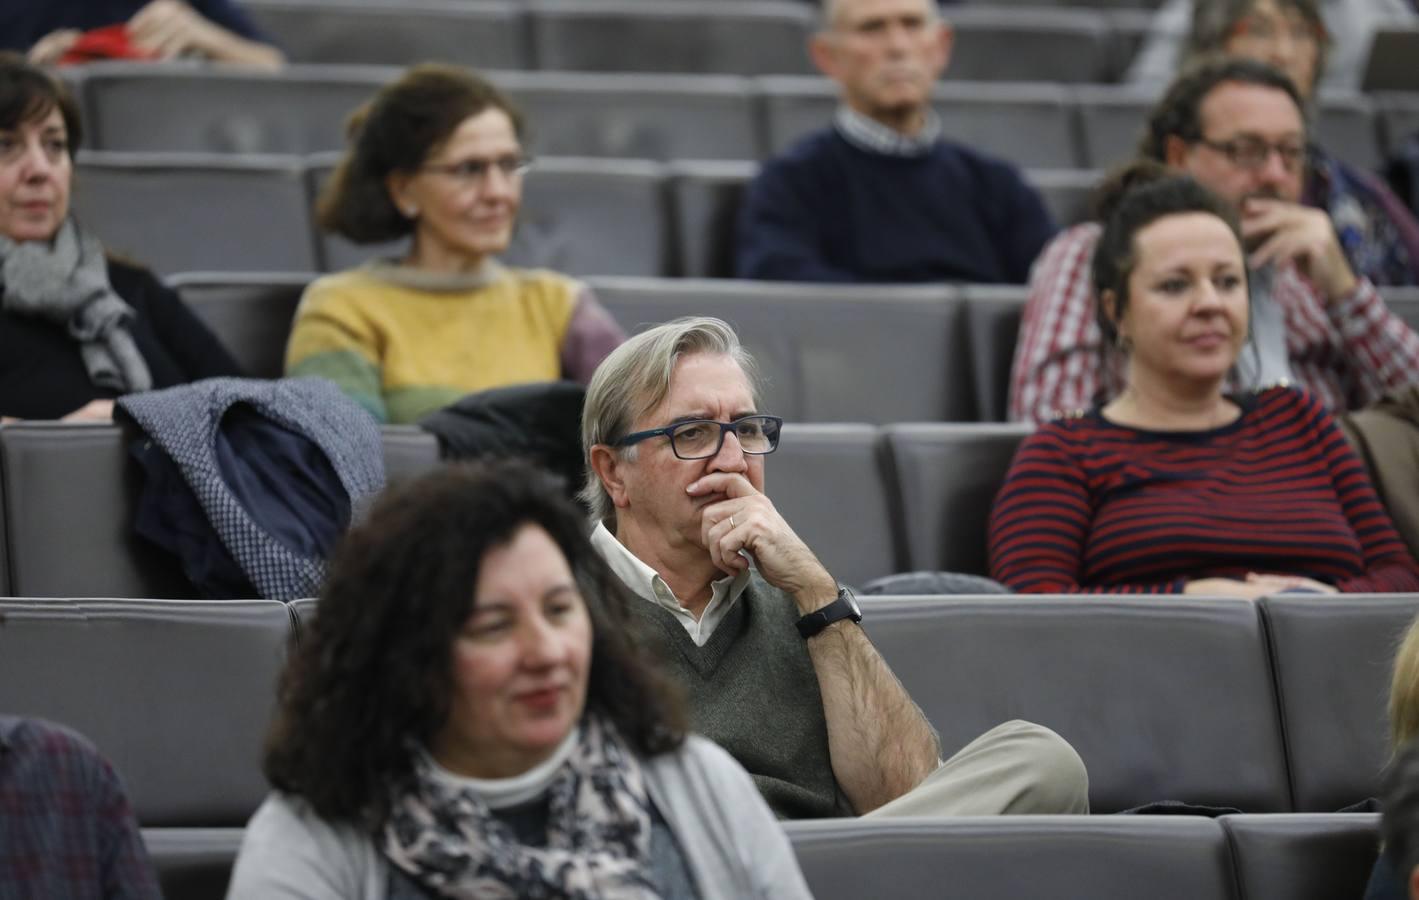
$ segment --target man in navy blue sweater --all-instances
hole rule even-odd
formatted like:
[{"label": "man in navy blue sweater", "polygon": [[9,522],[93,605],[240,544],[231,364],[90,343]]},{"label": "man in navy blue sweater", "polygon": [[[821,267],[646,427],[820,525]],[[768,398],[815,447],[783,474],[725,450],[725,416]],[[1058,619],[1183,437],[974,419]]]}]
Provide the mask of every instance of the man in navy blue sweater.
[{"label": "man in navy blue sweater", "polygon": [[833,282],[928,282],[1025,283],[1032,262],[1056,229],[1042,201],[1012,165],[943,139],[941,122],[930,106],[931,87],[948,62],[952,33],[931,0],[824,0],[825,25],[808,46],[816,66],[841,86],[842,102],[832,127],[806,137],[780,157],[768,162],[748,190],[738,232],[737,274],[745,278]]}]

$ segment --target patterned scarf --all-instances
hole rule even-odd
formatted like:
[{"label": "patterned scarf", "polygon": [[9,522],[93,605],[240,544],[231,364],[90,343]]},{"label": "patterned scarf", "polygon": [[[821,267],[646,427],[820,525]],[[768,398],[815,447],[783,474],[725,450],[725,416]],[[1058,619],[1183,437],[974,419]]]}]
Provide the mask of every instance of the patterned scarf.
[{"label": "patterned scarf", "polygon": [[492,815],[486,804],[470,789],[456,789],[434,776],[433,765],[425,754],[411,749],[415,768],[410,778],[397,788],[393,809],[380,837],[383,852],[395,867],[438,896],[453,898],[566,898],[570,900],[651,900],[657,896],[649,879],[651,822],[650,804],[641,766],[634,752],[605,720],[590,714],[582,721],[580,741],[548,789],[549,811],[546,847],[533,847],[520,843],[509,826]]},{"label": "patterned scarf", "polygon": [[47,319],[65,326],[70,336],[79,343],[81,356],[91,381],[97,386],[124,393],[150,390],[152,383],[151,373],[129,330],[135,311],[116,294],[109,283],[103,249],[97,240],[80,229],[72,216],[65,221],[51,242],[29,241],[18,243],[0,235],[0,282],[3,286],[3,308],[10,312]]}]

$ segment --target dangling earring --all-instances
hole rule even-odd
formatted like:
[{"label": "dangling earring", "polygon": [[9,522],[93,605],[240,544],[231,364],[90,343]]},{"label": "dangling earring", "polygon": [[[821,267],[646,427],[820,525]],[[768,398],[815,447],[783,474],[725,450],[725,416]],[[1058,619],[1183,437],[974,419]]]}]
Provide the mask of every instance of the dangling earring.
[{"label": "dangling earring", "polygon": [[417,206],[410,206],[400,210],[405,217],[412,220],[417,217],[419,211]]},{"label": "dangling earring", "polygon": [[1132,344],[1130,339],[1120,332],[1116,332],[1115,339],[1115,347],[1120,352],[1126,354],[1131,351]]}]

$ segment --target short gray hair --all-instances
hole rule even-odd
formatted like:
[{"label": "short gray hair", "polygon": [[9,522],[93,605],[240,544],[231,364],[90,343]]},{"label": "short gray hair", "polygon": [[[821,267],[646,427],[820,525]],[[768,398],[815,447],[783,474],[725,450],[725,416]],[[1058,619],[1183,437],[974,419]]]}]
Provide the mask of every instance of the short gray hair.
[{"label": "short gray hair", "polygon": [[[1259,0],[1194,0],[1191,27],[1181,54],[1180,70],[1212,54],[1222,53],[1237,24],[1259,6]],[[1317,33],[1317,54],[1314,77],[1318,82],[1325,69],[1330,49],[1331,40],[1325,25],[1318,0],[1276,0],[1275,5],[1283,15],[1293,12],[1299,15]],[[1295,85],[1296,88],[1309,92],[1314,85]]]},{"label": "short gray hair", "polygon": [[[581,431],[586,480],[579,496],[591,511],[593,521],[610,520],[614,515],[614,504],[589,461],[592,446],[611,443],[627,434],[633,422],[662,402],[668,392],[675,365],[681,357],[698,354],[728,355],[744,372],[757,406],[759,390],[754,361],[728,322],[712,317],[685,317],[651,328],[628,339],[604,359],[593,375],[586,394]],[[622,451],[629,459],[635,447]]]},{"label": "short gray hair", "polygon": [[[820,11],[821,15],[820,26],[822,30],[829,30],[833,27],[842,7],[847,0],[820,0]],[[939,5],[940,0],[928,0],[928,11],[935,18],[941,18],[941,13]]]}]

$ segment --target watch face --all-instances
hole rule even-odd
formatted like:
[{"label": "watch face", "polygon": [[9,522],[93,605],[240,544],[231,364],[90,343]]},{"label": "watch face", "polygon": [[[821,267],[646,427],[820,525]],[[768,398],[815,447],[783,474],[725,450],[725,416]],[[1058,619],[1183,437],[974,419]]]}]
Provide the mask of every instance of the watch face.
[{"label": "watch face", "polygon": [[844,589],[840,592],[840,596],[844,599],[852,611],[853,616],[860,619],[862,615],[860,607],[854,594],[849,589]]}]

